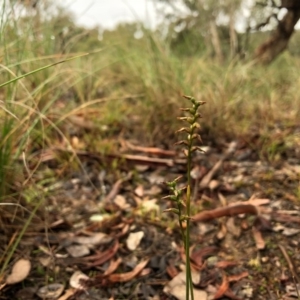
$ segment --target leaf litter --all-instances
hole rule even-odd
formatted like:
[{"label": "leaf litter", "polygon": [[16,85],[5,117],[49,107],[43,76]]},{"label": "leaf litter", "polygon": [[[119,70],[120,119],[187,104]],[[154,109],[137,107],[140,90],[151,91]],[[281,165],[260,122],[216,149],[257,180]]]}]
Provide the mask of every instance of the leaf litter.
[{"label": "leaf litter", "polygon": [[[75,172],[70,180],[61,181],[47,201],[51,212],[51,231],[46,235],[40,231],[32,231],[34,239],[30,250],[45,249],[39,257],[31,257],[15,275],[18,261],[2,285],[2,291],[9,296],[26,290],[16,284],[24,280],[28,292],[32,285],[31,300],[48,292],[55,293],[55,299],[155,299],[185,299],[185,277],[182,265],[185,261],[181,246],[180,235],[176,220],[161,211],[171,208],[171,203],[159,200],[168,193],[162,183],[185,173],[185,160],[180,153],[154,147],[135,146],[133,142],[122,140],[120,153],[105,156],[80,150],[75,150],[84,167],[84,173]],[[207,154],[195,154],[193,174],[195,189],[193,205],[191,252],[193,274],[196,299],[273,299],[275,294],[284,299],[296,298],[299,284],[300,259],[299,244],[300,220],[299,200],[295,191],[299,183],[300,161],[296,156],[274,165],[261,160],[240,141],[234,141],[224,148],[207,146]],[[59,270],[59,278],[70,283],[65,286],[59,281],[43,286],[44,277],[29,273],[28,263],[35,269],[44,269],[53,274]],[[103,159],[120,161],[120,172],[110,172],[102,168]],[[45,164],[57,159],[55,153],[67,152],[62,148],[45,149]],[[30,237],[30,232],[24,238],[24,244]]]}]

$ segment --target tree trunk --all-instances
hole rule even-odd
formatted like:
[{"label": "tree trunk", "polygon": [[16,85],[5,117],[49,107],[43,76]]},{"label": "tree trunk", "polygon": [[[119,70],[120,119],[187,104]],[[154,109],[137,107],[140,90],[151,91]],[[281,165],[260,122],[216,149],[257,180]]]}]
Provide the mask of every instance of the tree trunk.
[{"label": "tree trunk", "polygon": [[238,52],[238,43],[237,34],[235,30],[235,12],[233,8],[231,7],[230,11],[229,20],[230,41],[230,56],[232,60]]},{"label": "tree trunk", "polygon": [[210,21],[210,28],[212,39],[212,43],[217,59],[220,63],[223,63],[224,59],[221,47],[221,45],[217,29],[217,26],[214,20]]},{"label": "tree trunk", "polygon": [[260,63],[267,64],[271,63],[276,57],[286,49],[290,38],[294,31],[294,27],[298,21],[300,17],[300,13],[299,0],[293,0],[289,2],[293,4],[286,8],[289,9],[281,21],[280,20],[276,29],[272,36],[265,42],[256,49],[255,53],[255,57]]}]

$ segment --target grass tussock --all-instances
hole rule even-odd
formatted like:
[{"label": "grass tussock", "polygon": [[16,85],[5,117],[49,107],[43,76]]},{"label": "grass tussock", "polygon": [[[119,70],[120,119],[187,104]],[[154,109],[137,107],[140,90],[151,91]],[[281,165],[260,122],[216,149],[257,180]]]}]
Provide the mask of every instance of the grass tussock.
[{"label": "grass tussock", "polygon": [[[145,138],[152,143],[163,138],[158,136],[158,131],[172,132],[174,116],[178,107],[182,105],[179,95],[185,93],[193,94],[199,99],[207,102],[205,114],[211,116],[203,125],[214,133],[235,135],[245,132],[253,125],[263,128],[279,122],[289,124],[294,124],[299,113],[299,96],[297,92],[299,84],[299,59],[285,55],[268,68],[253,65],[249,63],[231,63],[220,66],[214,62],[203,58],[177,58],[164,42],[149,32],[140,40],[132,40],[131,36],[126,37],[117,34],[105,39],[98,46],[103,50],[83,58],[43,70],[19,81],[2,90],[1,96],[6,108],[0,113],[6,115],[6,119],[24,128],[24,123],[31,124],[37,131],[41,132],[41,119],[49,119],[55,122],[64,120],[66,115],[82,113],[90,106],[99,111],[94,121],[97,123],[114,127],[123,123],[138,134],[137,126],[143,129]],[[0,48],[1,55],[4,59],[0,75],[3,82],[30,71],[79,53],[62,54],[49,51],[56,48],[46,38],[29,42],[26,34]],[[171,127],[168,131],[160,130],[162,128]],[[45,28],[49,31],[49,24],[45,24]],[[31,122],[36,116],[39,121]]]}]

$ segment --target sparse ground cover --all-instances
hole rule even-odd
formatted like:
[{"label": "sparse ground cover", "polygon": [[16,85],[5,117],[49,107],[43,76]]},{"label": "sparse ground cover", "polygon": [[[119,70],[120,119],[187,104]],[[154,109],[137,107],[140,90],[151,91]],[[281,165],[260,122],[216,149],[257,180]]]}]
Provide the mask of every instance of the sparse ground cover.
[{"label": "sparse ground cover", "polygon": [[[43,70],[1,88],[0,119],[1,129],[0,152],[1,209],[1,299],[38,299],[39,288],[52,284],[63,284],[62,293],[69,293],[69,298],[57,295],[56,299],[174,299],[175,290],[170,283],[177,278],[179,290],[185,291],[180,278],[185,259],[176,218],[162,211],[170,206],[169,202],[160,199],[169,192],[162,183],[185,174],[185,159],[180,150],[172,145],[179,139],[174,133],[180,125],[176,117],[180,114],[179,108],[186,105],[181,94],[188,94],[207,102],[202,111],[201,132],[205,154],[196,154],[193,158],[192,246],[191,253],[193,268],[199,277],[195,279],[195,287],[204,299],[296,299],[299,272],[300,134],[299,58],[285,54],[269,67],[254,66],[251,62],[233,62],[219,66],[206,57],[178,57],[154,34],[146,32],[141,40],[132,39],[125,26],[113,32],[104,33],[103,41],[94,44],[81,32],[65,45],[62,52],[58,47],[55,23],[36,24],[29,22],[6,23],[5,34],[1,36],[1,83],[28,72],[88,51],[93,53]],[[31,262],[31,270],[20,284],[8,277],[14,264],[22,258],[26,260],[23,270]],[[86,276],[80,283],[77,271],[83,272]],[[54,291],[62,286],[52,286]],[[235,148],[228,153],[230,145]],[[185,184],[185,176],[180,183]]]}]

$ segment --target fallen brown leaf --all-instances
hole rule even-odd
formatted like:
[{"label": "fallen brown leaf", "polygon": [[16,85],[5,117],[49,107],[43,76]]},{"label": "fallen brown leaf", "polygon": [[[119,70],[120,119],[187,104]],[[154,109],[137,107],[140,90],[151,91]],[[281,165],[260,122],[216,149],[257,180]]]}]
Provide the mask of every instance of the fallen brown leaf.
[{"label": "fallen brown leaf", "polygon": [[204,211],[195,215],[191,218],[191,221],[198,222],[204,222],[212,220],[218,218],[226,216],[232,216],[242,214],[244,213],[253,215],[257,215],[259,211],[257,207],[247,204],[249,205],[243,205],[229,206],[221,208],[214,209],[209,211]]},{"label": "fallen brown leaf", "polygon": [[136,232],[131,232],[128,237],[126,241],[126,245],[128,249],[132,251],[136,250],[136,249],[140,244],[140,243],[144,236],[144,232],[143,231],[140,231]]},{"label": "fallen brown leaf", "polygon": [[108,276],[108,280],[113,283],[118,282],[126,282],[131,280],[140,273],[147,264],[148,264],[149,260],[150,259],[146,259],[138,264],[134,269],[133,271],[121,274],[112,274]]},{"label": "fallen brown leaf", "polygon": [[70,278],[69,282],[71,287],[76,289],[79,290],[83,290],[85,287],[83,283],[85,281],[87,282],[90,278],[85,274],[80,271],[75,271]]},{"label": "fallen brown leaf", "polygon": [[151,154],[156,155],[166,156],[170,156],[172,157],[176,155],[176,152],[171,150],[166,150],[154,147],[146,147],[138,146],[134,145],[128,141],[123,141],[124,146],[129,148],[129,149],[137,151]]},{"label": "fallen brown leaf", "polygon": [[83,260],[92,261],[91,263],[87,263],[87,266],[90,267],[102,265],[102,264],[110,259],[114,256],[117,251],[119,247],[119,243],[117,240],[113,247],[99,254],[83,258],[85,259]]},{"label": "fallen brown leaf", "polygon": [[152,272],[152,268],[145,268],[137,275],[140,277],[142,277],[148,275]]},{"label": "fallen brown leaf", "polygon": [[256,206],[259,206],[269,204],[271,202],[270,199],[266,198],[256,198],[252,197],[247,201],[241,201],[230,203],[229,202],[229,206],[244,205],[248,205],[248,204]]},{"label": "fallen brown leaf", "polygon": [[167,272],[170,277],[173,278],[177,275],[178,275],[179,272],[176,267],[172,265],[168,265],[166,269]]},{"label": "fallen brown leaf", "polygon": [[140,198],[144,196],[144,189],[143,185],[139,184],[141,185],[139,185],[135,188],[134,192],[139,198],[140,196]]},{"label": "fallen brown leaf", "polygon": [[122,260],[123,259],[119,258],[116,260],[111,260],[110,263],[109,267],[107,269],[104,274],[105,275],[109,275],[113,273],[118,267],[122,261]]},{"label": "fallen brown leaf", "polygon": [[76,289],[71,288],[71,289],[66,290],[66,292],[59,298],[57,299],[60,300],[66,300],[68,299],[76,293]]},{"label": "fallen brown leaf", "polygon": [[227,277],[223,274],[223,280],[221,285],[218,290],[213,299],[218,299],[222,297],[228,289],[229,287],[229,282]]},{"label": "fallen brown leaf", "polygon": [[220,240],[221,240],[225,237],[227,233],[227,229],[225,225],[224,223],[223,225],[223,221],[220,226],[220,228],[217,234],[217,238]]},{"label": "fallen brown leaf", "polygon": [[112,240],[112,238],[106,234],[101,232],[93,234],[92,234],[89,236],[76,236],[69,239],[70,241],[70,242],[83,245],[91,245],[95,246],[98,245],[102,245],[110,243]]},{"label": "fallen brown leaf", "polygon": [[239,264],[238,263],[234,261],[220,261],[216,262],[215,266],[218,268],[224,269],[231,266],[235,266]]},{"label": "fallen brown leaf", "polygon": [[88,246],[86,245],[72,245],[68,247],[66,247],[67,252],[73,257],[76,258],[85,256],[90,254],[90,250]]},{"label": "fallen brown leaf", "polygon": [[279,212],[273,212],[271,216],[272,220],[279,222],[283,222],[283,223],[287,222],[290,223],[300,223],[300,217],[292,216],[288,214],[283,214]]},{"label": "fallen brown leaf", "polygon": [[220,193],[218,193],[218,198],[220,202],[223,207],[227,206],[227,201],[224,195]]},{"label": "fallen brown leaf", "polygon": [[56,299],[63,293],[64,289],[64,285],[62,284],[57,283],[53,283],[39,288],[37,292],[36,293],[40,298],[45,299]]},{"label": "fallen brown leaf", "polygon": [[12,268],[11,273],[7,276],[6,280],[6,284],[9,285],[21,282],[22,281],[28,276],[31,269],[31,264],[29,260],[25,259],[21,259],[17,261]]},{"label": "fallen brown leaf", "polygon": [[228,281],[231,282],[235,282],[240,280],[244,278],[249,276],[249,273],[246,271],[243,272],[239,274],[228,276]]},{"label": "fallen brown leaf", "polygon": [[119,194],[115,196],[114,201],[113,199],[114,204],[116,204],[120,210],[126,210],[130,208],[130,204],[126,201],[126,198],[122,195]]},{"label": "fallen brown leaf", "polygon": [[265,247],[265,242],[260,231],[254,226],[252,228],[253,235],[256,245],[257,249],[260,250],[264,249]]},{"label": "fallen brown leaf", "polygon": [[[183,272],[178,273],[174,278],[165,285],[164,290],[163,288],[164,293],[173,295],[176,299],[181,300],[185,300],[187,299],[186,290],[186,275],[185,271],[181,271]],[[206,291],[195,288],[193,288],[194,298],[196,300],[206,300],[208,299],[208,295]],[[200,280],[200,272],[192,272],[192,280],[194,284],[198,285]],[[191,300],[191,295],[190,298]]]},{"label": "fallen brown leaf", "polygon": [[126,235],[129,230],[130,226],[129,224],[124,224],[123,228],[122,228],[121,232],[117,233],[115,236],[115,238],[119,238],[118,239]]},{"label": "fallen brown leaf", "polygon": [[214,253],[216,253],[218,250],[218,248],[213,246],[209,247],[202,248],[196,251],[192,252],[192,253],[190,257],[193,262],[199,267],[202,267],[205,257],[206,258]]}]

